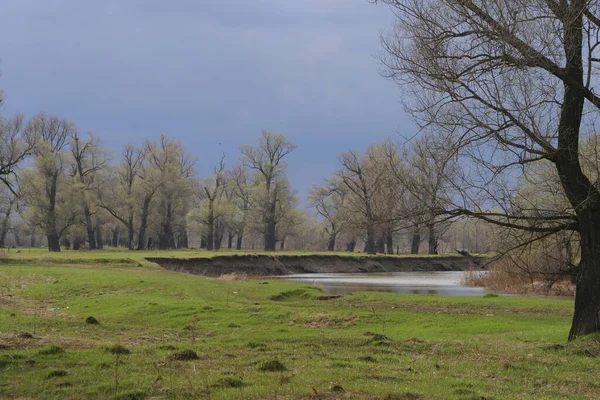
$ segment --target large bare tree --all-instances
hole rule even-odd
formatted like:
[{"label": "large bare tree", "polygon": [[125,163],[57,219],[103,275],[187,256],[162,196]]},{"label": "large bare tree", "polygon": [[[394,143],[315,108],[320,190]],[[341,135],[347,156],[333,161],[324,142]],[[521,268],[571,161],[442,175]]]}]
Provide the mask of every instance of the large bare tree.
[{"label": "large bare tree", "polygon": [[[385,74],[406,89],[406,106],[422,125],[434,126],[439,135],[451,138],[465,169],[460,181],[463,192],[455,208],[455,214],[470,214],[501,225],[543,235],[568,229],[577,231],[580,236],[581,258],[577,274],[577,290],[570,339],[600,331],[600,190],[581,167],[579,143],[583,136],[594,131],[600,105],[600,95],[597,95],[600,34],[600,1],[584,0],[381,0],[395,11],[396,21],[394,29],[383,37]],[[525,165],[545,159],[553,164],[571,208],[567,213],[541,213],[537,210],[516,209],[511,201],[511,188]]]},{"label": "large bare tree", "polygon": [[240,147],[241,157],[245,166],[251,170],[255,170],[260,179],[262,185],[263,191],[258,197],[259,198],[258,205],[261,209],[262,216],[261,231],[264,237],[264,249],[267,251],[274,251],[276,246],[277,239],[276,232],[276,226],[279,221],[278,217],[277,206],[279,200],[278,195],[282,194],[282,189],[281,178],[284,176],[287,165],[283,160],[286,156],[294,150],[296,146],[280,134],[274,134],[268,130],[263,130],[257,146],[245,145]]}]

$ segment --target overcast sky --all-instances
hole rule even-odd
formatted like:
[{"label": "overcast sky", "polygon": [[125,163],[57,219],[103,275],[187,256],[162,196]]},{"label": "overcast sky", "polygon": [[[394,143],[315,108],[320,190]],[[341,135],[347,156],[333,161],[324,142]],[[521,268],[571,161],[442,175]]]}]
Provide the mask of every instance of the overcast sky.
[{"label": "overcast sky", "polygon": [[284,134],[299,147],[289,158],[289,179],[303,199],[312,183],[320,183],[337,169],[337,155],[348,149],[363,150],[371,142],[402,133],[411,134],[416,128],[403,112],[397,87],[378,75],[379,33],[391,25],[392,17],[389,8],[362,0],[116,0],[91,1],[71,0],[6,0],[3,4],[0,20],[0,86],[8,93],[3,113],[24,112],[28,117],[42,111],[71,119],[81,131],[94,130],[118,155],[125,143],[140,143],[147,138],[156,138],[163,132],[182,141],[189,152],[198,157],[197,172],[207,176],[224,150],[229,166],[237,161],[239,144],[255,144],[263,128]]}]

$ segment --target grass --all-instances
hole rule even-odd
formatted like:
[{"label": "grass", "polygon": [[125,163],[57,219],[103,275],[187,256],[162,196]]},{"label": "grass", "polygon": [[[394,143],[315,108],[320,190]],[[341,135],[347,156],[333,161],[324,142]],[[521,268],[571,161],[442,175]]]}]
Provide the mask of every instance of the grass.
[{"label": "grass", "polygon": [[[573,306],[572,301],[521,297],[445,297],[429,295],[400,295],[389,293],[357,293],[323,301],[317,299],[325,294],[318,288],[299,283],[275,280],[221,280],[166,271],[143,263],[129,264],[118,261],[138,257],[137,252],[67,253],[78,263],[65,263],[57,256],[30,257],[25,263],[0,265],[0,398],[94,399],[99,398],[130,399],[356,399],[569,399],[594,398],[598,392],[600,342],[593,337],[566,343]],[[84,321],[92,315],[100,323],[88,324]]]}]

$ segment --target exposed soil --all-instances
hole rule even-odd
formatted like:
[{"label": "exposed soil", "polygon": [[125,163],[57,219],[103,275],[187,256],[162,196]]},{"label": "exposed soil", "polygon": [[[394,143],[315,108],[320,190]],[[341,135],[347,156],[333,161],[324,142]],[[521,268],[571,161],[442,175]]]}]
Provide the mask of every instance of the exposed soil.
[{"label": "exposed soil", "polygon": [[219,276],[229,274],[244,274],[250,276],[275,276],[310,273],[352,273],[385,272],[440,271],[460,271],[479,266],[483,264],[482,259],[475,257],[446,256],[434,257],[361,256],[315,255],[225,255],[211,258],[192,258],[186,259],[153,257],[145,259],[159,265],[163,268],[174,271],[209,276]]}]

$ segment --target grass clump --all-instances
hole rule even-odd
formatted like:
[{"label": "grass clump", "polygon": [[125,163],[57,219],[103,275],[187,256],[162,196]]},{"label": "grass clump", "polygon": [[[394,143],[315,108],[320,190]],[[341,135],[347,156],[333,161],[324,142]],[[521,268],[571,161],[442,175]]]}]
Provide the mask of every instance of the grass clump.
[{"label": "grass clump", "polygon": [[62,347],[55,345],[51,345],[47,347],[42,349],[37,352],[41,355],[56,355],[65,353],[65,351]]},{"label": "grass clump", "polygon": [[142,390],[137,389],[126,391],[119,393],[113,398],[116,400],[142,400],[146,398],[147,396],[147,392]]},{"label": "grass clump", "polygon": [[240,388],[244,386],[244,382],[240,379],[231,377],[223,377],[216,382],[211,386],[214,388]]},{"label": "grass clump", "polygon": [[105,352],[106,351],[114,355],[127,355],[131,354],[131,351],[127,348],[119,344],[115,344],[113,345],[105,348]]},{"label": "grass clump", "polygon": [[192,350],[187,349],[189,350],[182,350],[184,351],[174,353],[168,356],[167,359],[173,361],[184,361],[199,360],[200,358],[197,354],[197,353]]},{"label": "grass clump", "polygon": [[48,372],[47,378],[64,377],[68,375],[67,371],[63,370],[54,370],[49,373]]},{"label": "grass clump", "polygon": [[310,298],[310,294],[304,289],[297,289],[295,290],[294,290],[282,292],[278,294],[270,296],[269,299],[273,301],[282,301],[294,299],[305,299]]},{"label": "grass clump", "polygon": [[268,361],[267,361],[263,363],[259,366],[259,370],[265,372],[280,372],[287,371],[287,369],[281,362],[276,359]]}]

